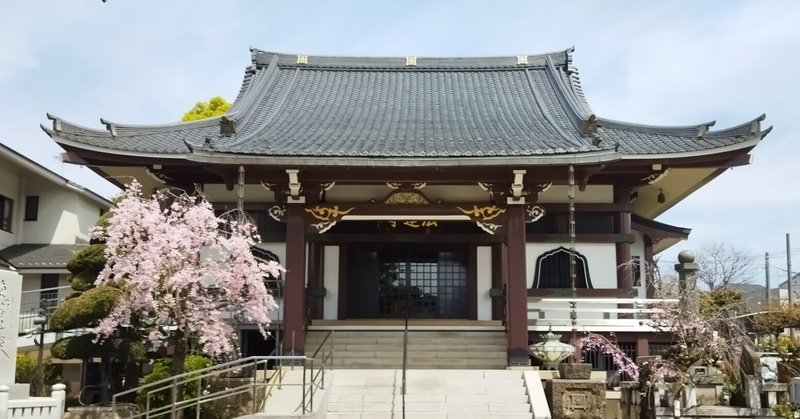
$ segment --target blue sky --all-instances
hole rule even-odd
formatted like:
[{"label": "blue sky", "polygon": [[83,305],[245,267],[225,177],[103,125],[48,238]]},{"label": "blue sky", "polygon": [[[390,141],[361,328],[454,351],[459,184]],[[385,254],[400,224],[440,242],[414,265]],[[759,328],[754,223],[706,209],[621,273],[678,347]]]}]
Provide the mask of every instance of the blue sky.
[{"label": "blue sky", "polygon": [[421,1],[392,2],[374,1],[241,1],[75,0],[2,1],[0,12],[0,93],[6,107],[0,114],[0,141],[60,174],[107,196],[116,190],[87,169],[59,163],[60,148],[39,129],[47,111],[85,126],[100,127],[99,118],[126,123],[156,123],[176,121],[194,102],[218,95],[233,101],[249,59],[249,47],[280,52],[316,55],[444,56],[518,55],[576,48],[574,56],[586,96],[595,113],[603,117],[641,123],[682,125],[715,120],[717,129],[742,123],[764,113],[775,130],[753,151],[754,164],[729,171],[658,218],[663,222],[693,228],[692,238],[662,255],[663,261],[672,262],[678,249],[694,249],[709,241],[729,243],[751,252],[761,265],[764,251],[772,252],[772,278],[785,277],[785,233],[793,234],[795,266],[800,266],[800,223],[795,213],[800,206],[800,191],[796,174],[800,111],[797,104],[800,70],[800,1],[555,1],[551,2]]}]

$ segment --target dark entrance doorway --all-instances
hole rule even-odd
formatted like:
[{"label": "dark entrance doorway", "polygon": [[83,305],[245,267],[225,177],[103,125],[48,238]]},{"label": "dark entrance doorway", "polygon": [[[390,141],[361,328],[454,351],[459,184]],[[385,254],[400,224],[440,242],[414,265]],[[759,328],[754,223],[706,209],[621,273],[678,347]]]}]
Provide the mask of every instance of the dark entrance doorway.
[{"label": "dark entrance doorway", "polygon": [[432,246],[422,243],[405,243],[386,245],[366,244],[352,245],[348,252],[347,313],[349,318],[404,318],[407,309],[410,318],[468,318],[467,279],[467,250],[465,245],[440,245]]}]

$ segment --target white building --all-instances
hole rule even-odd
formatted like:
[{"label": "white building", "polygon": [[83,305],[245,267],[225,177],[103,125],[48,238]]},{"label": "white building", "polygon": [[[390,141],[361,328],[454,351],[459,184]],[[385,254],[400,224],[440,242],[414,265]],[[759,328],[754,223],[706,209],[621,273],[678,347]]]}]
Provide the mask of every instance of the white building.
[{"label": "white building", "polygon": [[111,202],[91,191],[64,178],[4,145],[0,144],[0,244],[0,269],[14,270],[23,276],[21,306],[19,351],[32,351],[33,340],[28,333],[34,328],[33,319],[41,305],[52,308],[70,292],[66,263],[74,251],[89,243],[89,232],[101,214],[110,208]]}]

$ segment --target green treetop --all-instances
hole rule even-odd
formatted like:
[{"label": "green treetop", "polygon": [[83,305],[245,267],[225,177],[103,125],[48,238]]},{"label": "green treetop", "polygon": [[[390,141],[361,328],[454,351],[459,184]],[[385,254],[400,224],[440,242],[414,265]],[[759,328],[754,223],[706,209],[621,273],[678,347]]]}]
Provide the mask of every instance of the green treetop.
[{"label": "green treetop", "polygon": [[232,105],[220,96],[212,97],[208,102],[197,102],[192,109],[188,111],[182,116],[181,121],[185,122],[203,119],[221,115],[227,112]]}]

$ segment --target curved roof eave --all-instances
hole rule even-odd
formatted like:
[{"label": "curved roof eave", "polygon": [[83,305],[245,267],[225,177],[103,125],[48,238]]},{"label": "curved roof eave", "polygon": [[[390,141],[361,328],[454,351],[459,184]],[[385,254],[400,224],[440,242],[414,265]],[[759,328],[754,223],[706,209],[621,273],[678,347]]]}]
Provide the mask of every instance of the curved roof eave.
[{"label": "curved roof eave", "polygon": [[[214,126],[219,126],[221,118],[236,119],[236,112],[229,112],[225,114],[193,121],[180,121],[172,123],[160,124],[135,124],[119,123],[113,122],[101,117],[100,121],[106,128],[105,130],[87,127],[67,121],[50,113],[46,114],[48,119],[54,122],[51,130],[57,132],[61,131],[70,132],[76,131],[81,134],[88,134],[107,137],[111,138],[117,136],[117,130],[123,131],[125,135],[143,135],[196,128],[202,128]],[[47,131],[49,130],[40,124],[43,130]]]},{"label": "curved roof eave", "polygon": [[522,165],[530,166],[541,165],[572,164],[581,165],[603,163],[609,163],[621,160],[621,155],[613,151],[590,152],[577,154],[526,156],[475,157],[423,158],[418,157],[400,158],[343,157],[285,156],[271,156],[217,153],[200,150],[194,150],[185,156],[188,161],[207,163],[230,164],[257,164],[261,161],[267,160],[270,164],[303,166],[314,165],[368,167],[415,167],[438,166],[452,167],[467,166],[499,166]]},{"label": "curved roof eave", "polygon": [[136,157],[154,159],[163,159],[178,160],[186,158],[186,153],[176,154],[154,153],[139,152],[102,147],[95,146],[66,139],[58,135],[58,133],[41,125],[40,126],[57,144],[73,149],[78,149],[117,156]]},{"label": "curved roof eave", "polygon": [[[758,135],[753,138],[736,144],[702,150],[674,153],[621,155],[621,160],[645,160],[658,159],[662,160],[669,159],[676,159],[714,155],[727,152],[739,150],[750,149],[756,146],[764,136],[762,135]],[[769,130],[765,130],[764,135],[769,132]]]}]

